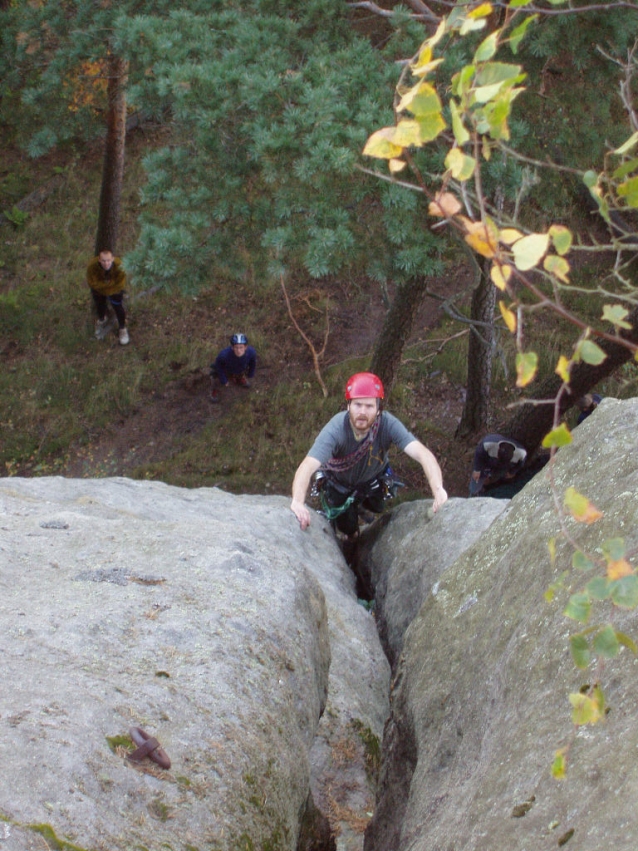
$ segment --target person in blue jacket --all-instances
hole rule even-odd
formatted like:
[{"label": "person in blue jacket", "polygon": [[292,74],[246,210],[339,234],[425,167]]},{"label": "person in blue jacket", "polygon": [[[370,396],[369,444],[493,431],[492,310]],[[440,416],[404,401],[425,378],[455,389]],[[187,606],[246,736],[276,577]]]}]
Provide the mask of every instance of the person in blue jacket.
[{"label": "person in blue jacket", "polygon": [[595,410],[602,400],[603,397],[597,393],[590,393],[578,398],[575,403],[580,412],[577,419],[576,425],[578,425],[586,419]]},{"label": "person in blue jacket", "polygon": [[250,381],[254,376],[256,368],[256,350],[248,344],[248,339],[244,333],[235,333],[230,338],[230,345],[220,351],[210,369],[211,380],[213,384],[211,392],[211,401],[220,402],[220,388],[227,387],[230,382],[246,389],[250,387]]}]

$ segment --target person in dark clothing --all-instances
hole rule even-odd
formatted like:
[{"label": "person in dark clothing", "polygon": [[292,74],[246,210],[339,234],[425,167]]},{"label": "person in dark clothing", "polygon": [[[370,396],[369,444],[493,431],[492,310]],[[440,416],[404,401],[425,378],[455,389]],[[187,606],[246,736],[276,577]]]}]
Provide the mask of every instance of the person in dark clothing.
[{"label": "person in dark clothing", "polygon": [[443,486],[441,469],[433,454],[409,432],[398,419],[381,408],[384,392],[380,379],[372,373],[357,373],[348,380],[346,387],[347,410],[336,415],[321,430],[309,452],[297,469],[293,482],[291,508],[303,531],[310,523],[310,512],[304,501],[312,478],[319,485],[325,514],[339,531],[348,536],[355,536],[358,531],[358,516],[360,507],[379,514],[393,482],[388,465],[388,449],[393,444],[419,463],[422,467],[434,497],[434,511],[438,510],[448,498]]},{"label": "person in dark clothing", "polygon": [[524,446],[514,439],[498,434],[488,434],[480,441],[475,450],[470,485],[470,497],[477,496],[483,492],[484,488],[506,479],[511,480],[520,472],[527,456],[527,452]]},{"label": "person in dark clothing", "polygon": [[231,335],[229,346],[220,351],[210,369],[211,380],[213,384],[211,392],[211,401],[220,402],[220,388],[227,387],[230,382],[246,389],[250,387],[250,381],[254,376],[256,368],[256,351],[248,342],[246,335],[240,333]]},{"label": "person in dark clothing", "polygon": [[110,329],[110,318],[107,313],[109,303],[117,319],[119,340],[120,344],[125,345],[129,344],[129,336],[126,324],[126,315],[123,303],[124,292],[126,284],[126,274],[121,265],[121,260],[113,255],[110,250],[105,249],[92,259],[87,268],[87,282],[91,292],[97,313],[95,336],[101,340]]},{"label": "person in dark clothing", "polygon": [[591,415],[603,398],[600,394],[594,393],[590,393],[578,398],[575,403],[580,412],[575,425],[578,425]]}]

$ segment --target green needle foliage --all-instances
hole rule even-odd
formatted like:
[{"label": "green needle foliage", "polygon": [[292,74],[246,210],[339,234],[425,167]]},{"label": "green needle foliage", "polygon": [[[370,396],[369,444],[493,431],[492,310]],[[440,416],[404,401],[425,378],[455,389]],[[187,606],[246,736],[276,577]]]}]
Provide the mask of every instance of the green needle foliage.
[{"label": "green needle foliage", "polygon": [[144,218],[138,247],[126,260],[138,278],[196,290],[220,273],[277,281],[281,274],[297,268],[316,278],[352,267],[382,281],[435,271],[435,240],[410,211],[410,193],[395,186],[385,186],[355,170],[366,138],[378,122],[392,117],[387,104],[394,86],[395,65],[366,39],[356,35],[341,0],[325,0],[290,9],[290,4],[254,3],[204,16],[181,9],[166,22],[150,17],[138,18],[127,31],[123,50],[143,57],[149,71],[142,82],[130,92],[134,102],[169,104],[183,144],[151,153],[145,163],[149,178],[141,199],[149,211]]}]

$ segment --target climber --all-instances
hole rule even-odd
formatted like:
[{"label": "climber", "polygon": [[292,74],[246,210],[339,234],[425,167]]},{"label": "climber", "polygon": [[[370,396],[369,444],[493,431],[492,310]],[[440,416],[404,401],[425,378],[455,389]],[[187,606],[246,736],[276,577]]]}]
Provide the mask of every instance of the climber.
[{"label": "climber", "polygon": [[312,478],[317,474],[325,513],[338,530],[348,537],[358,533],[358,515],[359,507],[375,513],[382,512],[384,500],[392,489],[392,478],[389,470],[387,452],[392,443],[422,466],[434,498],[433,511],[437,511],[448,498],[442,483],[442,473],[434,455],[395,417],[382,409],[384,390],[381,380],[371,372],[353,374],[347,382],[345,392],[347,410],[336,415],[324,426],[308,453],[297,469],[293,480],[291,508],[303,531],[310,523],[310,512],[304,501]]}]

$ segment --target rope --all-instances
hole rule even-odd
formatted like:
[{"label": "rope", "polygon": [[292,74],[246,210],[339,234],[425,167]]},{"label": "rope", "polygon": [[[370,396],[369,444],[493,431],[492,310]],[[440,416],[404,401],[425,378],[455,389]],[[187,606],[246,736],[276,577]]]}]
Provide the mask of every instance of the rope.
[{"label": "rope", "polygon": [[321,492],[320,499],[323,513],[329,521],[332,521],[349,509],[354,502],[356,497],[355,493],[351,494],[341,506],[330,506],[323,492]]},{"label": "rope", "polygon": [[352,468],[360,461],[362,460],[371,448],[379,430],[381,415],[376,418],[369,432],[353,453],[342,458],[331,458],[327,463],[323,465],[323,469],[334,472],[342,472]]}]

